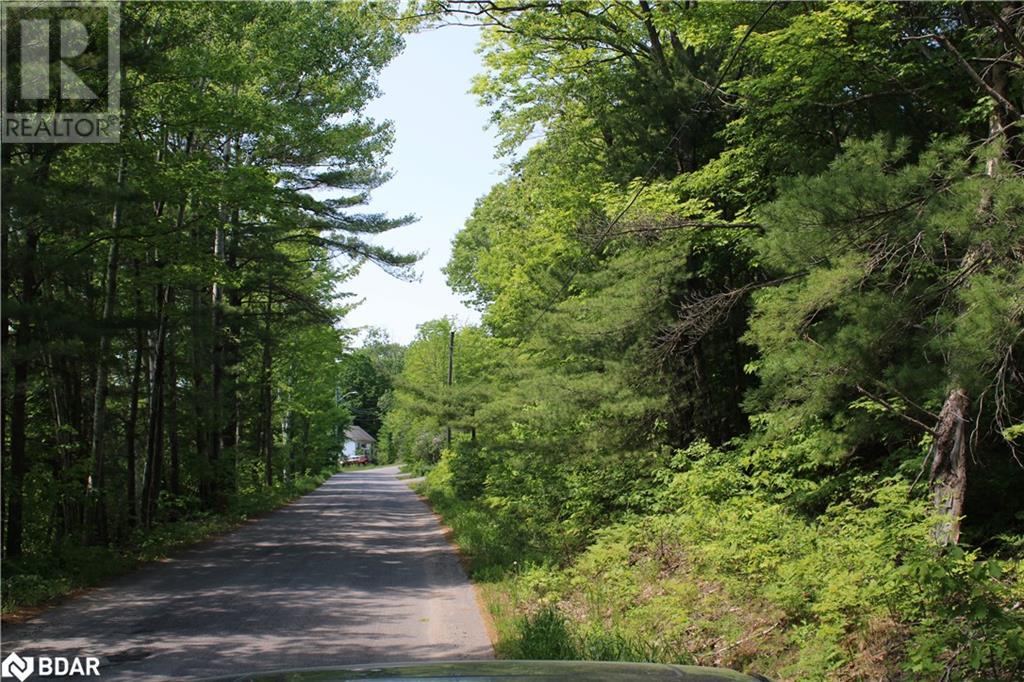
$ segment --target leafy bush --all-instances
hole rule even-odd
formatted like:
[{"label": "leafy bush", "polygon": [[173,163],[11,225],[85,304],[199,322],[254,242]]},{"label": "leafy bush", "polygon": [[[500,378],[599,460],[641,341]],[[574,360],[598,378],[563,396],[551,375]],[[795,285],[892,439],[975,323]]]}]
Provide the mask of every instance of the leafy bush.
[{"label": "leafy bush", "polygon": [[478,577],[485,575],[497,575],[526,559],[522,550],[526,542],[521,529],[499,510],[491,509],[481,502],[464,500],[455,495],[452,484],[451,455],[447,454],[431,469],[420,489],[428,498],[433,506],[444,518],[452,530],[456,541],[465,555],[470,558],[472,571]]},{"label": "leafy bush", "polygon": [[36,574],[17,574],[6,578],[3,582],[3,598],[2,607],[4,613],[12,611],[19,606],[37,604],[48,601],[71,591],[72,587],[70,580],[66,577],[45,578]]},{"label": "leafy bush", "polygon": [[1024,673],[1024,617],[1019,606],[1024,592],[1019,563],[980,558],[977,552],[940,551],[930,538],[934,522],[925,500],[900,475],[860,474],[843,496],[830,491],[821,514],[808,515],[792,504],[794,495],[805,498],[830,485],[826,474],[816,481],[762,466],[753,477],[744,468],[750,458],[775,458],[780,453],[727,451],[699,443],[677,453],[657,476],[661,486],[646,513],[621,515],[619,521],[593,531],[595,540],[583,552],[570,556],[538,553],[523,535],[529,523],[454,494],[451,457],[445,457],[426,479],[426,493],[455,531],[455,538],[473,559],[475,577],[493,582],[513,607],[502,613],[500,654],[507,657],[655,661],[724,665],[763,673],[781,679],[933,677],[1011,679]]}]

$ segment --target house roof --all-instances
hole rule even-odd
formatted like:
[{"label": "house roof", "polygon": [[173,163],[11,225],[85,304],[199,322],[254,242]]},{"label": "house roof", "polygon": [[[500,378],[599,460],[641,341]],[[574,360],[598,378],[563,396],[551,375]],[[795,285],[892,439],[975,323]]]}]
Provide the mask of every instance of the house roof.
[{"label": "house roof", "polygon": [[345,430],[345,439],[360,443],[375,443],[376,441],[374,437],[357,425],[353,424]]}]

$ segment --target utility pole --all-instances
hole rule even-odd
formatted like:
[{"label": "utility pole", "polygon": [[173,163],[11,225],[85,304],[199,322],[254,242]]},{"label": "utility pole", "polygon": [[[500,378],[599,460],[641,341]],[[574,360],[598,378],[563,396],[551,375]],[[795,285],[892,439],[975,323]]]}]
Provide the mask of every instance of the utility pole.
[{"label": "utility pole", "polygon": [[[455,335],[455,331],[451,330],[449,336],[447,383],[449,390],[453,383],[453,364]],[[447,427],[447,445],[449,449],[451,448],[452,436],[452,431],[450,422]],[[451,398],[450,391],[449,392],[449,399]]]}]

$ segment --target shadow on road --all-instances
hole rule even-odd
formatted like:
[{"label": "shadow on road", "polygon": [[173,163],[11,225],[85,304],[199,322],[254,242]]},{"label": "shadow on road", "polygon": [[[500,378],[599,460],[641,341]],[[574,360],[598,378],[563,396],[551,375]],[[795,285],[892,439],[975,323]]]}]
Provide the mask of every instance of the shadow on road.
[{"label": "shadow on road", "polygon": [[19,625],[4,627],[4,649],[26,655],[99,655],[103,677],[135,678],[203,676],[279,668],[393,661],[488,658],[493,654],[469,583],[432,513],[396,475],[395,467],[338,475],[299,501],[202,547],[190,550],[165,563],[149,566]]}]

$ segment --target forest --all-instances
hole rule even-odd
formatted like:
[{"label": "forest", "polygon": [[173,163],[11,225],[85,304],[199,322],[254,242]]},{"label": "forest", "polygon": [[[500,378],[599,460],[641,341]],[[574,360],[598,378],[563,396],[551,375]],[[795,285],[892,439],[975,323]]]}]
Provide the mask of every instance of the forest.
[{"label": "forest", "polygon": [[[2,152],[3,611],[45,602],[309,492],[337,470],[339,432],[356,419],[379,438],[378,458],[426,475],[420,489],[449,525],[494,618],[501,657],[649,661],[724,666],[780,679],[1020,679],[1024,672],[1024,4],[1018,2],[699,2],[695,0],[425,0],[411,2],[121,2],[121,115],[119,144],[3,144]],[[506,174],[476,205],[452,245],[446,281],[482,315],[479,325],[431,319],[404,348],[374,329],[358,344],[344,317],[354,304],[345,283],[365,266],[414,279],[417,253],[382,247],[377,237],[415,219],[365,211],[370,193],[386,181],[394,128],[365,114],[383,68],[401,52],[406,32],[478,27],[484,69],[472,86],[497,135]],[[50,112],[61,103],[43,98],[31,106]]]},{"label": "forest", "polygon": [[[358,388],[364,402],[384,390],[382,365],[395,351],[379,334],[358,354],[343,315],[351,308],[343,284],[362,266],[378,266],[406,278],[417,257],[373,245],[374,236],[412,221],[359,210],[371,191],[389,178],[384,160],[392,142],[392,127],[365,116],[364,105],[378,94],[377,75],[403,46],[393,6],[375,3],[127,3],[120,4],[121,121],[118,144],[4,143],[2,152],[3,354],[3,539],[4,611],[41,601],[125,568],[310,490],[336,470],[340,429],[369,408],[347,393]],[[53,98],[29,103],[41,112],[59,106]],[[7,58],[15,66],[21,52],[11,47]]]},{"label": "forest", "polygon": [[496,619],[503,657],[679,661],[757,671],[777,679],[1019,679],[1024,673],[1024,496],[1024,136],[1024,5],[1013,3],[450,2],[420,4],[419,17],[430,25],[480,24],[485,68],[473,90],[492,116],[509,173],[480,200],[456,238],[446,272],[449,284],[482,312],[482,324],[459,327],[451,318],[425,323],[407,350],[381,433],[388,453],[427,473],[424,491],[452,528]]}]

